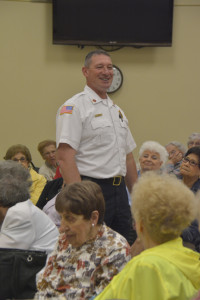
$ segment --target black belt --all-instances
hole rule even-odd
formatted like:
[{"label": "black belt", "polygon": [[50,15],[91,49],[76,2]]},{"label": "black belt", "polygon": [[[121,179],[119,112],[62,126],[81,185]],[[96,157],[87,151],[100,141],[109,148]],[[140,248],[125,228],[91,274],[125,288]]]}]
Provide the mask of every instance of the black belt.
[{"label": "black belt", "polygon": [[82,175],[81,174],[81,179],[84,180],[88,180],[93,181],[97,183],[102,184],[100,183],[109,184],[115,186],[120,186],[123,181],[124,183],[124,177],[119,175],[120,176],[111,177],[113,178],[99,179],[90,177]]}]

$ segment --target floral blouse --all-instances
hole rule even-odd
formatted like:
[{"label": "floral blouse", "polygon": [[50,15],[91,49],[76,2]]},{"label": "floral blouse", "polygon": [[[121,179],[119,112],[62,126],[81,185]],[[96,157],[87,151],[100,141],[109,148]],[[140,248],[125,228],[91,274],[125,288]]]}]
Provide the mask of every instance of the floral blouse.
[{"label": "floral blouse", "polygon": [[60,234],[59,239],[54,250],[48,260],[44,272],[39,275],[37,282],[38,291],[35,296],[35,299],[40,299],[40,297],[55,297],[63,295],[68,299],[66,300],[83,298],[87,299],[98,294],[106,287],[113,277],[115,275],[120,272],[127,262],[131,259],[130,252],[130,248],[125,238],[105,225],[102,224],[95,239],[88,241],[78,248],[74,248],[67,241],[65,234]]}]

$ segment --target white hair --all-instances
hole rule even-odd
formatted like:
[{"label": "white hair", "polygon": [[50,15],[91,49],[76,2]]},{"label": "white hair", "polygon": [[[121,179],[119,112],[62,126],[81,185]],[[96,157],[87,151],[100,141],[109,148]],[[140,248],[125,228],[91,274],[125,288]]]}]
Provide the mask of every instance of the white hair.
[{"label": "white hair", "polygon": [[162,164],[165,164],[168,159],[168,153],[164,146],[163,146],[157,142],[153,141],[147,141],[143,143],[139,151],[139,157],[141,157],[144,151],[149,150],[149,151],[153,151],[159,154],[160,155],[160,159],[162,162]]}]

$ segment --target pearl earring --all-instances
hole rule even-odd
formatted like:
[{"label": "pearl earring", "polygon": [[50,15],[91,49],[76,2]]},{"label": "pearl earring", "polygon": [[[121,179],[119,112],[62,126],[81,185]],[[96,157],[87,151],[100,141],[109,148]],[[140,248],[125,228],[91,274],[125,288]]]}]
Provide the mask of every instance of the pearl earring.
[{"label": "pearl earring", "polygon": [[94,225],[96,224],[92,223],[92,227],[96,226]]}]

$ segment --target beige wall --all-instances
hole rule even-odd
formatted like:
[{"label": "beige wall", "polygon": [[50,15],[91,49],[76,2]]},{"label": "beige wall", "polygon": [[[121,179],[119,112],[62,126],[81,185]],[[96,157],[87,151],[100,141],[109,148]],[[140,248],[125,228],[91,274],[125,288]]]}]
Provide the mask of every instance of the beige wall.
[{"label": "beige wall", "polygon": [[[13,144],[20,143],[27,145],[32,153],[33,161],[39,166],[42,162],[36,148],[39,141],[48,138],[55,138],[55,117],[57,109],[65,100],[83,89],[85,81],[81,73],[82,64],[86,54],[96,47],[86,47],[82,50],[75,46],[64,46],[52,45],[52,3],[35,3],[19,1],[4,1],[0,0],[0,95],[1,99],[0,122],[0,134],[1,140],[0,159],[2,159],[8,147]],[[193,132],[200,132],[199,116],[200,108],[199,90],[200,84],[200,0],[177,0],[174,11],[173,46],[168,48],[124,48],[118,51],[112,52],[113,63],[120,67],[124,76],[124,83],[121,89],[112,95],[112,99],[124,110],[129,120],[131,130],[138,145],[134,153],[137,159],[138,149],[145,140],[156,140],[163,144],[167,143],[172,140],[178,140],[185,144],[189,134]]]}]

